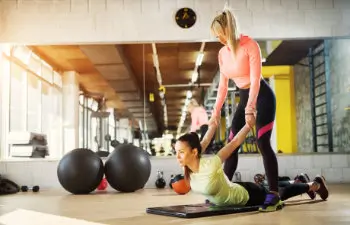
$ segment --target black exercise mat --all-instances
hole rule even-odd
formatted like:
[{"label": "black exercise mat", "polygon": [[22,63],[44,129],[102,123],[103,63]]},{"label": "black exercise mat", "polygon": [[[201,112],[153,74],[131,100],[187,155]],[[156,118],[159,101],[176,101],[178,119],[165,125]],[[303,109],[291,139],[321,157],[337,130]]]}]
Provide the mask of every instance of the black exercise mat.
[{"label": "black exercise mat", "polygon": [[152,214],[168,216],[183,218],[195,218],[213,216],[231,214],[237,213],[257,211],[259,208],[259,206],[217,206],[210,204],[191,204],[189,205],[178,205],[174,206],[156,207],[151,207],[146,209],[146,213]]}]

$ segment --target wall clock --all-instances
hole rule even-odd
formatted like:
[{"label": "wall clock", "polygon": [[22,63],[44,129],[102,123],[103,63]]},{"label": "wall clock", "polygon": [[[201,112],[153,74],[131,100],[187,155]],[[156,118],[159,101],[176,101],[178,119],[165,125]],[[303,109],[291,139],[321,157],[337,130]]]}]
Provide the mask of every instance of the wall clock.
[{"label": "wall clock", "polygon": [[192,9],[188,8],[181,8],[176,12],[175,17],[176,23],[182,28],[186,28],[184,29],[190,28],[195,24],[196,20],[196,14]]}]

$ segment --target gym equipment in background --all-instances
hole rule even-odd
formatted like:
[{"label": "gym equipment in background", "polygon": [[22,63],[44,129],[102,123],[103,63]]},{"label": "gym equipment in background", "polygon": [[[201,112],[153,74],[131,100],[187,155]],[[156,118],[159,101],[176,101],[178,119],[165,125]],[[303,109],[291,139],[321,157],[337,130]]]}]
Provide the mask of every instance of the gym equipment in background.
[{"label": "gym equipment in background", "polygon": [[191,189],[191,187],[187,184],[185,180],[184,175],[180,174],[177,174],[172,180],[172,187],[175,192],[180,195],[183,195],[188,193]]},{"label": "gym equipment in background", "polygon": [[0,196],[3,195],[14,194],[19,192],[20,190],[19,186],[14,182],[8,179],[4,178],[1,177],[1,174],[0,176]]},{"label": "gym equipment in background", "polygon": [[265,175],[261,174],[256,174],[254,177],[254,182],[259,185],[263,185],[265,180]]},{"label": "gym equipment in background", "polygon": [[161,207],[150,207],[146,209],[146,213],[153,214],[167,216],[183,218],[194,218],[214,216],[230,214],[246,212],[258,211],[259,206],[217,206],[210,204],[198,204],[180,205]]},{"label": "gym equipment in background", "polygon": [[112,143],[110,143],[112,147],[116,148],[120,143],[116,140],[115,139],[110,142]]},{"label": "gym equipment in background", "polygon": [[174,181],[173,179],[174,177],[173,173],[170,178],[169,186],[172,190],[173,189],[172,184]]},{"label": "gym equipment in background", "polygon": [[241,146],[241,153],[251,154],[255,154],[259,153],[259,149],[257,145],[256,131],[256,127],[254,125],[254,128],[249,132]]},{"label": "gym equipment in background", "polygon": [[41,158],[45,158],[48,154],[49,156],[49,152],[47,144],[47,137],[45,134],[30,132],[10,132],[8,137],[10,147],[10,151],[11,157],[18,157]]},{"label": "gym equipment in background", "polygon": [[[102,111],[98,111],[96,112],[92,112],[91,114],[91,118],[96,120],[96,135],[94,139],[95,142],[97,146],[97,154],[101,157],[108,157],[109,153],[109,147],[111,139],[110,135],[108,133],[108,124],[110,113],[108,112]],[[99,101],[99,105],[101,104]]]},{"label": "gym equipment in background", "polygon": [[221,148],[223,148],[225,143],[221,141],[214,140],[214,141],[210,149],[207,150],[206,153],[208,152],[208,153],[210,152],[211,154],[215,154],[220,151]]},{"label": "gym equipment in background", "polygon": [[27,191],[32,190],[34,192],[39,192],[40,188],[37,184],[36,186],[31,187],[25,186],[21,186],[21,191],[24,192],[29,192]]},{"label": "gym equipment in background", "polygon": [[95,121],[96,123],[94,141],[97,147],[96,152],[100,157],[106,157],[109,155],[109,151],[110,143],[112,138],[109,133],[109,122],[110,112],[107,111],[107,104],[108,100],[104,95],[103,93],[96,93],[88,92],[85,90],[83,94],[85,97],[89,97],[94,99],[97,103],[97,110],[91,112],[91,121]]},{"label": "gym equipment in background", "polygon": [[131,144],[120,144],[111,153],[108,157],[105,163],[105,175],[107,180],[111,187],[118,191],[123,192],[133,192],[137,190],[142,189],[148,180],[150,176],[151,172],[151,163],[147,152],[138,147]]},{"label": "gym equipment in background", "polygon": [[157,171],[157,178],[155,184],[156,187],[161,189],[165,187],[166,186],[166,182],[164,178],[163,177],[163,171]]},{"label": "gym equipment in background", "polygon": [[94,152],[89,149],[79,148],[71,151],[64,155],[60,161],[58,165],[57,171],[58,179],[63,188],[69,192],[76,194],[88,194],[96,189],[100,183],[103,177],[104,173],[104,168],[103,163],[100,157]]},{"label": "gym equipment in background", "polygon": [[242,181],[241,177],[241,173],[240,172],[236,172],[234,173],[233,182],[241,182]]}]

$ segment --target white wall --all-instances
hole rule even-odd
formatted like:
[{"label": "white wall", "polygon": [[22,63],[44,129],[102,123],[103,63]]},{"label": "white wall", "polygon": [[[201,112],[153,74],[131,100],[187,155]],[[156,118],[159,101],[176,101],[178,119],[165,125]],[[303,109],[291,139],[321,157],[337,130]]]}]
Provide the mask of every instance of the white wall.
[{"label": "white wall", "polygon": [[[299,173],[306,172],[312,180],[318,174],[324,175],[328,183],[350,183],[350,154],[325,154],[303,155],[294,154],[296,155],[278,155],[279,167],[279,176],[288,176],[293,179]],[[12,180],[20,185],[40,185],[41,189],[61,188],[57,178],[57,170],[58,160],[47,161],[34,159],[25,161],[8,161],[0,162],[0,174]],[[155,188],[155,182],[158,170],[163,170],[167,185],[172,174],[182,173],[182,169],[178,165],[174,157],[151,157],[152,169],[150,178],[145,187],[148,188]],[[241,174],[243,181],[253,181],[253,178],[256,173],[264,173],[262,159],[260,155],[240,155],[238,169]]]},{"label": "white wall", "polygon": [[[1,42],[49,43],[94,43],[150,41],[190,41],[208,39],[212,38],[209,29],[211,21],[218,11],[223,9],[225,0],[80,0],[39,1],[29,0],[23,1],[8,0],[0,2],[3,9],[2,24],[0,32],[0,38]],[[350,34],[350,1],[344,0],[229,0],[230,7],[235,8],[235,13],[241,25],[243,32],[257,38],[273,39],[278,38],[300,38],[326,36],[342,36]],[[198,20],[194,27],[187,30],[181,29],[175,24],[174,15],[179,7],[193,7],[197,14]]]}]

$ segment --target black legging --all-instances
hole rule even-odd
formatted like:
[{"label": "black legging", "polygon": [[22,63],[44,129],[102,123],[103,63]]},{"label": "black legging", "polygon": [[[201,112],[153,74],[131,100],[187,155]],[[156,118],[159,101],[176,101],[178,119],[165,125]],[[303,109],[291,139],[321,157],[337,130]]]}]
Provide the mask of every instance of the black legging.
[{"label": "black legging", "polygon": [[[275,117],[276,107],[276,100],[275,95],[265,80],[261,80],[260,84],[260,88],[256,104],[257,112],[256,124],[257,144],[260,151],[261,152],[269,186],[271,191],[278,191],[278,164],[276,156],[271,146],[270,142],[271,134]],[[240,102],[239,103],[232,121],[231,130],[229,141],[238,133],[245,124],[245,109],[249,96],[249,89],[239,89]],[[237,168],[238,160],[238,147],[225,162],[224,167],[224,172],[231,181]]]},{"label": "black legging", "polygon": [[209,126],[206,124],[202,125],[201,125],[199,129],[199,132],[201,136],[200,139],[200,141],[202,141],[205,135],[208,130]]},{"label": "black legging", "polygon": [[[249,195],[249,199],[247,203],[245,204],[248,206],[252,206],[261,205],[264,203],[266,196],[267,195],[269,191],[264,186],[260,185],[250,182],[234,182],[242,186],[248,191]],[[278,181],[279,189],[279,194],[282,201],[286,200],[292,197],[300,195],[309,191],[309,185],[304,183],[294,183],[292,184],[287,181],[280,181],[279,183]]]}]

